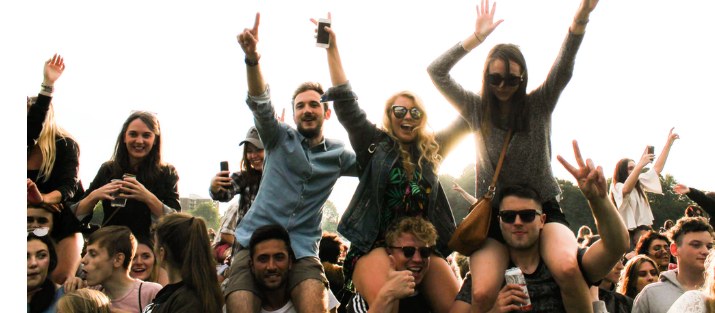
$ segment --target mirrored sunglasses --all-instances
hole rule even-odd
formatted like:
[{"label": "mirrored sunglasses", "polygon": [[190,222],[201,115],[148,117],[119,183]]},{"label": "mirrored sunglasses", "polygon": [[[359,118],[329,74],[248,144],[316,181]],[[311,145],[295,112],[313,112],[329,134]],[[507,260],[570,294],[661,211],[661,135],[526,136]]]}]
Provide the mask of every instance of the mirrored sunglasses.
[{"label": "mirrored sunglasses", "polygon": [[396,106],[392,106],[392,111],[393,113],[396,118],[401,119],[405,117],[409,110],[410,115],[413,119],[417,120],[421,119],[422,115],[422,112],[416,107],[414,107],[408,110],[407,108],[403,106],[398,106],[394,105]]}]

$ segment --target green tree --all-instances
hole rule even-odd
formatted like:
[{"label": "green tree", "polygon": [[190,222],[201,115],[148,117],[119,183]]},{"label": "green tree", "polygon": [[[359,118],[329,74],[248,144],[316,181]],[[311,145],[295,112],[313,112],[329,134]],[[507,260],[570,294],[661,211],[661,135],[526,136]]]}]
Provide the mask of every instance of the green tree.
[{"label": "green tree", "polygon": [[575,234],[582,225],[589,226],[595,234],[597,231],[591,210],[586,199],[581,192],[579,188],[570,181],[559,179],[557,177],[557,182],[562,192],[562,198],[560,202],[560,205],[569,223],[569,227]]},{"label": "green tree", "polygon": [[324,205],[322,209],[323,211],[323,215],[321,223],[322,230],[337,233],[337,227],[340,217],[340,216],[334,203],[329,200],[327,200]]},{"label": "green tree", "polygon": [[199,217],[204,219],[206,223],[208,228],[212,228],[215,230],[217,230],[219,226],[219,216],[218,207],[216,203],[212,201],[204,201],[195,206],[193,209],[187,212],[188,213],[195,217]]},{"label": "green tree", "polygon": [[471,204],[463,198],[460,194],[452,189],[453,183],[457,183],[466,191],[474,196],[475,188],[475,165],[472,163],[465,166],[460,176],[456,178],[447,174],[440,175],[439,179],[441,183],[448,200],[455,219],[456,224],[459,224],[467,215]]},{"label": "green tree", "polygon": [[673,186],[678,183],[672,175],[666,174],[665,176],[661,176],[660,179],[661,185],[663,189],[663,194],[648,193],[647,195],[655,219],[653,227],[657,229],[662,226],[666,219],[671,219],[675,221],[684,215],[684,209],[692,203],[687,197],[676,194],[673,190]]}]

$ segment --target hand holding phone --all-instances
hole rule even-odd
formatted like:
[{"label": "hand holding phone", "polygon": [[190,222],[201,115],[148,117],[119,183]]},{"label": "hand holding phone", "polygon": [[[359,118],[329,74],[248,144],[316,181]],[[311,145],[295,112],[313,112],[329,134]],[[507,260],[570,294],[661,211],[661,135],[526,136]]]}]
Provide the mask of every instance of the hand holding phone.
[{"label": "hand holding phone", "polygon": [[[654,146],[650,145],[647,148],[647,153],[651,155],[654,155]],[[650,161],[653,162],[653,160]]]},{"label": "hand holding phone", "polygon": [[324,48],[328,48],[330,43],[330,36],[328,32],[324,29],[326,26],[329,27],[331,26],[331,20],[329,19],[322,19],[322,18],[318,20],[318,25],[316,46],[319,47]]},{"label": "hand holding phone", "polygon": [[[220,171],[229,171],[228,162],[229,161],[221,161],[220,164]],[[225,177],[229,177],[229,174],[227,173],[222,175]]]}]

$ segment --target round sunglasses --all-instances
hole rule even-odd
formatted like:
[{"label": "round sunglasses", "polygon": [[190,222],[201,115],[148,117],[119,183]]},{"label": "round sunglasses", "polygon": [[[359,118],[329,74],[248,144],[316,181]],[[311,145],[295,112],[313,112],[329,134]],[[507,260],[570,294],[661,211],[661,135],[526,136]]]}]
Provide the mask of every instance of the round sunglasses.
[{"label": "round sunglasses", "polygon": [[391,109],[393,113],[396,118],[400,119],[404,118],[407,114],[409,112],[412,118],[416,120],[420,120],[422,116],[422,112],[416,107],[414,107],[408,110],[406,107],[402,106],[392,105]]}]

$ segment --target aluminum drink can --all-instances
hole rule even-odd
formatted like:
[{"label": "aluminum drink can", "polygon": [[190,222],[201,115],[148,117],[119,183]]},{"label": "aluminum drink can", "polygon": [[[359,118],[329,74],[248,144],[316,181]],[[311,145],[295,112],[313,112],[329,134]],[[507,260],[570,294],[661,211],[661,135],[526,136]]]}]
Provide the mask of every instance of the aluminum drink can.
[{"label": "aluminum drink can", "polygon": [[527,296],[526,300],[525,298],[526,304],[521,304],[521,311],[532,311],[532,306],[528,292],[525,278],[521,270],[517,267],[512,267],[514,268],[507,269],[505,273],[505,280],[507,284],[517,284],[521,286],[522,290]]}]

